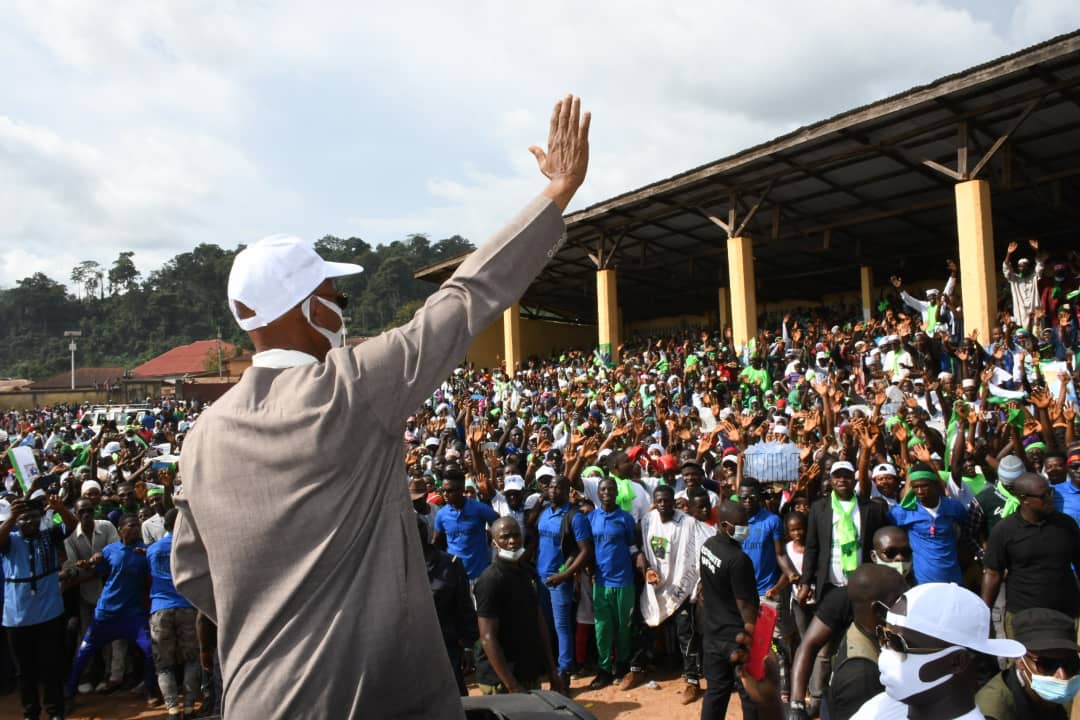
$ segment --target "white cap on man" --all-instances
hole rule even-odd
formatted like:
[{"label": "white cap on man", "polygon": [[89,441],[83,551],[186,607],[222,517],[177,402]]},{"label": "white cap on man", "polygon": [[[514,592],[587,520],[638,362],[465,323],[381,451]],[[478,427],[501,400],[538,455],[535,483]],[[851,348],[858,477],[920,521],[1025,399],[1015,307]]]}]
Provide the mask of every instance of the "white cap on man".
[{"label": "white cap on man", "polygon": [[[227,291],[230,307],[240,327],[246,331],[266,326],[299,304],[327,279],[361,273],[364,267],[354,264],[325,261],[314,249],[313,244],[297,237],[279,234],[262,238],[240,252],[235,258],[229,275]],[[255,314],[242,318],[238,303]]]},{"label": "white cap on man", "polygon": [[923,583],[905,592],[889,609],[886,615],[886,623],[894,627],[909,629],[952,645],[963,647],[997,657],[1016,658],[1026,655],[1026,648],[1016,640],[988,638],[991,625],[990,610],[978,595],[953,583]]}]

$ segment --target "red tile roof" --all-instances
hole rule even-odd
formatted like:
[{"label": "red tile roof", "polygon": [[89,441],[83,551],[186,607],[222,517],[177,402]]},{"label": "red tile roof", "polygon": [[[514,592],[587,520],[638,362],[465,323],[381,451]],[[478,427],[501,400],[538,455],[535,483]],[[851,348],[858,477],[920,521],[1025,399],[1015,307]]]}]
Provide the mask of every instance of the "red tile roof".
[{"label": "red tile roof", "polygon": [[[188,374],[195,375],[206,373],[210,352],[217,353],[217,340],[211,339],[176,347],[132,369],[132,375],[136,377],[174,377]],[[236,346],[221,340],[221,348],[223,359],[231,358],[236,352]]]},{"label": "red tile roof", "polygon": [[[76,367],[75,387],[89,387],[95,385],[103,385],[107,382],[111,384],[118,384],[125,374],[125,369],[121,367]],[[71,384],[71,374],[69,370],[38,381],[34,382],[30,389],[69,388]]]}]

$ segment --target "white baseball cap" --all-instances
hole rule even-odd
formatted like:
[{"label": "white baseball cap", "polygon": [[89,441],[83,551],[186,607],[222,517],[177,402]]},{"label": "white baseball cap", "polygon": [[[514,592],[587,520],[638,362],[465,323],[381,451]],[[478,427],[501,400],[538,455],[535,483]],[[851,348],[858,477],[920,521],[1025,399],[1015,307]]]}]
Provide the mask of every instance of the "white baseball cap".
[{"label": "white baseball cap", "polygon": [[830,468],[830,475],[834,475],[840,471],[847,471],[855,474],[855,467],[848,461],[835,461]]},{"label": "white baseball cap", "polygon": [[[316,252],[312,244],[297,237],[279,234],[262,238],[240,252],[234,260],[229,276],[227,289],[230,308],[241,328],[248,331],[267,325],[300,303],[326,279],[356,274],[364,271],[361,265],[325,261]],[[240,318],[238,302],[255,313],[252,317]]]},{"label": "white baseball cap", "polygon": [[972,592],[954,583],[924,583],[916,586],[902,595],[886,614],[886,621],[889,625],[909,629],[944,641],[952,645],[963,647],[998,657],[1018,658],[1027,654],[1024,645],[1014,640],[988,638],[991,620],[990,610],[980,598]]},{"label": "white baseball cap", "polygon": [[897,477],[898,473],[895,467],[889,463],[881,463],[874,467],[872,473],[872,478],[875,479],[882,476],[890,476]]},{"label": "white baseball cap", "polygon": [[503,492],[516,491],[524,491],[524,480],[520,475],[514,474],[505,477]]},{"label": "white baseball cap", "polygon": [[534,477],[538,480],[543,477],[555,477],[557,473],[556,473],[555,469],[547,465],[543,465],[536,470]]}]

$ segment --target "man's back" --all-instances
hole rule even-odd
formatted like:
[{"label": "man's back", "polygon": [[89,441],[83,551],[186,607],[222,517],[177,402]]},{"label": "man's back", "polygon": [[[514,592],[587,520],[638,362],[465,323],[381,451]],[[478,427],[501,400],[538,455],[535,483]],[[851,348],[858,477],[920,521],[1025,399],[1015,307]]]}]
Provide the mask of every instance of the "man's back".
[{"label": "man's back", "polygon": [[[522,293],[559,244],[563,225],[557,205],[539,197],[493,239],[469,256],[408,324],[367,341],[357,349],[331,350],[324,362],[288,368],[250,367],[240,382],[201,416],[186,440],[181,459],[183,491],[174,499],[180,512],[175,529],[172,566],[176,588],[218,625],[226,717],[234,718],[317,718],[388,717],[461,718],[463,713],[449,660],[430,643],[440,635],[407,486],[401,441],[402,423],[462,357],[469,342]],[[244,508],[246,517],[238,522],[235,509]]]},{"label": "man's back", "polygon": [[[187,505],[196,522],[183,515],[174,540],[174,576],[178,589],[218,623],[226,715],[245,717],[351,717],[360,714],[359,700],[368,700],[367,711],[380,715],[366,688],[378,688],[383,701],[391,699],[399,716],[455,716],[461,711],[445,655],[411,639],[441,637],[431,602],[411,608],[409,598],[431,598],[405,482],[386,482],[386,478],[404,478],[399,441],[377,422],[366,423],[367,441],[358,443],[352,418],[371,414],[364,398],[347,396],[350,385],[334,377],[352,364],[348,351],[335,351],[323,363],[281,370],[252,367],[240,383],[204,414],[187,440],[182,462],[184,489],[178,504]],[[185,570],[184,526],[204,549],[212,569],[213,593]],[[409,667],[429,680],[418,686],[399,668]],[[235,511],[243,506],[251,521],[237,522]],[[386,632],[409,625],[416,633]]]}]

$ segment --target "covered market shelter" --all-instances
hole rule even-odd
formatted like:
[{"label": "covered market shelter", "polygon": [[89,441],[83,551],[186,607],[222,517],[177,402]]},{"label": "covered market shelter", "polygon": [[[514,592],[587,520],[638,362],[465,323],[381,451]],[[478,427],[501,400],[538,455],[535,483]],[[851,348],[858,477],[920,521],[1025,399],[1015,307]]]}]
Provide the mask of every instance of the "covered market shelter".
[{"label": "covered market shelter", "polygon": [[[799,129],[765,143],[566,215],[568,240],[519,301],[479,338],[468,358],[479,365],[514,367],[532,353],[547,353],[556,347],[596,345],[615,353],[621,338],[632,332],[702,324],[731,326],[737,345],[756,335],[762,311],[795,304],[852,301],[868,318],[883,280],[897,272],[910,284],[944,282],[946,258],[957,259],[966,326],[987,337],[998,308],[999,265],[1008,241],[1038,238],[1044,248],[1060,252],[1080,247],[1080,30]],[[461,257],[420,269],[415,277],[439,283],[451,275]]]}]

